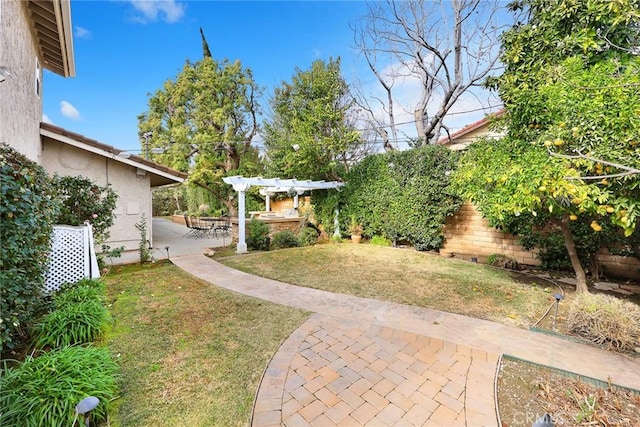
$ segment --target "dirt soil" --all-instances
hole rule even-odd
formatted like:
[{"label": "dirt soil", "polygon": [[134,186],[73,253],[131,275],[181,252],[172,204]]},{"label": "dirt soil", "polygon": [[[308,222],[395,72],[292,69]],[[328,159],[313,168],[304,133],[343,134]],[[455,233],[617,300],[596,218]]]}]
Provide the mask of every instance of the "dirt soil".
[{"label": "dirt soil", "polygon": [[636,427],[640,426],[640,394],[614,386],[598,387],[586,381],[566,376],[543,367],[509,359],[503,359],[498,378],[498,404],[502,427],[515,427],[522,426],[531,427],[534,422],[546,414],[550,414],[555,426],[608,426]]}]

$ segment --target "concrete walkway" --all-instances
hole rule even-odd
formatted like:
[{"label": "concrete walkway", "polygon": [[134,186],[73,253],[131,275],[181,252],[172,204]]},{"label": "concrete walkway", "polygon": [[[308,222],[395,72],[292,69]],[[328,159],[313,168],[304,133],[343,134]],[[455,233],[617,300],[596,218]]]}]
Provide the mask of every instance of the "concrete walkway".
[{"label": "concrete walkway", "polygon": [[174,264],[195,276],[223,288],[272,302],[317,312],[293,333],[274,356],[263,378],[254,407],[253,426],[385,425],[496,426],[494,382],[499,356],[505,354],[640,390],[640,362],[628,357],[559,338],[469,317],[428,309],[304,288],[254,276],[231,269],[202,255],[187,255],[171,259]]},{"label": "concrete walkway", "polygon": [[[175,223],[169,219],[160,217],[153,217],[152,222],[153,242],[151,254],[155,260],[167,259],[169,257],[206,253],[213,248],[223,247],[229,244],[231,236],[215,235],[208,235],[202,238],[195,239],[184,237],[188,230],[186,226],[181,224]],[[120,258],[113,259],[113,264],[125,264],[139,262],[140,260],[138,250],[124,252]]]}]

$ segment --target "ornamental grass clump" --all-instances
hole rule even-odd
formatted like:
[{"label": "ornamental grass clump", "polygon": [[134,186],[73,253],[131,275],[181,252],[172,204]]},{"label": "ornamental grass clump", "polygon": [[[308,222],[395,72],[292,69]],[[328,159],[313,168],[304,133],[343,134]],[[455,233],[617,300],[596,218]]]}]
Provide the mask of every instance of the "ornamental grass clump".
[{"label": "ornamental grass clump", "polygon": [[102,336],[109,319],[109,313],[100,300],[93,299],[57,306],[54,311],[45,315],[40,321],[35,324],[33,330],[35,347],[39,349],[54,348],[59,348],[64,346],[91,343]]},{"label": "ornamental grass clump", "polygon": [[85,301],[97,301],[104,302],[106,289],[104,284],[102,281],[93,279],[83,279],[75,283],[62,285],[61,289],[53,295],[53,302],[55,307],[60,307],[68,304],[84,302]]},{"label": "ornamental grass clump", "polygon": [[620,351],[634,350],[640,346],[640,307],[632,302],[622,300],[612,296],[601,294],[584,293],[577,296],[570,307],[567,323],[569,330],[597,344],[604,345],[613,350]]},{"label": "ornamental grass clump", "polygon": [[3,367],[0,378],[0,424],[8,426],[36,427],[43,426],[73,426],[76,405],[85,397],[94,396],[100,400],[98,407],[92,411],[92,420],[105,420],[109,402],[115,398],[117,391],[116,379],[117,365],[112,359],[107,349],[90,346],[83,347],[75,346],[51,351],[35,357],[28,357],[19,366],[12,368]]}]

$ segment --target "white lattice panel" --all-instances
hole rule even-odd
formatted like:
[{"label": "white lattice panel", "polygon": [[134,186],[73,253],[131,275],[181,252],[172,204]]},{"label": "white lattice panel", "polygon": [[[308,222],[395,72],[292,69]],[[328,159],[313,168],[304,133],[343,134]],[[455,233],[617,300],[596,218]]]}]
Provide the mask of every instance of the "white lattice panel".
[{"label": "white lattice panel", "polygon": [[44,292],[47,294],[51,292],[59,289],[62,284],[67,283],[74,283],[86,277],[90,277],[90,241],[89,237],[90,231],[89,227],[83,226],[78,227],[66,226],[55,226],[52,238],[52,246],[50,254],[49,265],[46,276]]}]

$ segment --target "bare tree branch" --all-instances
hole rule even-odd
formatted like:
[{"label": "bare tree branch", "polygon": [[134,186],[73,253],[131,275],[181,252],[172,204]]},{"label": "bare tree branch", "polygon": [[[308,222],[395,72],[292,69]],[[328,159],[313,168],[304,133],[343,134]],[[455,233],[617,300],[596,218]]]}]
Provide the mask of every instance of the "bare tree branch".
[{"label": "bare tree branch", "polygon": [[567,177],[567,179],[586,180],[592,180],[608,178],[616,178],[636,174],[640,174],[640,169],[618,163],[612,162],[582,154],[579,150],[577,155],[567,155],[558,153],[548,150],[549,154],[554,157],[574,160],[578,159],[587,160],[616,168],[625,171],[617,174],[592,176],[572,177]]},{"label": "bare tree branch", "polygon": [[[510,22],[504,22],[505,16],[497,13],[506,5],[499,0],[452,0],[448,1],[388,0],[383,2],[370,2],[368,12],[353,29],[356,44],[386,95],[386,114],[385,121],[389,123],[393,140],[397,138],[396,121],[392,119],[396,112],[398,75],[405,74],[420,83],[420,97],[409,111],[414,115],[417,132],[423,144],[435,144],[439,138],[445,116],[470,88],[480,86],[489,75],[501,67],[498,63],[500,48],[499,34],[510,26]],[[379,125],[382,121],[373,114]],[[359,106],[367,103],[359,100]],[[392,73],[387,70],[399,70]]]}]

